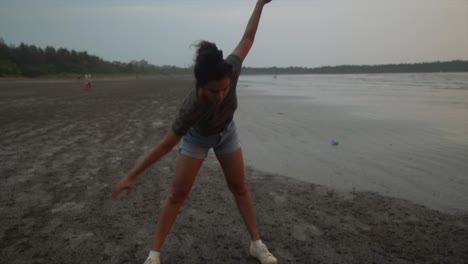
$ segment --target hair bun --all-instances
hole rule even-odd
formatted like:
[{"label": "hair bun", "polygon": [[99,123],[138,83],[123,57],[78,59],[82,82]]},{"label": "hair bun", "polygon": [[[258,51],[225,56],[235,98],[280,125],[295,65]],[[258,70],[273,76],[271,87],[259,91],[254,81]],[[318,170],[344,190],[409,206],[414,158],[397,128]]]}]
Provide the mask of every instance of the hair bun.
[{"label": "hair bun", "polygon": [[217,53],[217,59],[218,63],[219,61],[223,61],[223,51],[222,50],[218,50]]},{"label": "hair bun", "polygon": [[197,87],[205,84],[210,80],[219,80],[225,77],[230,75],[232,72],[232,65],[224,61],[223,56],[222,50],[218,49],[214,43],[206,41],[202,41],[195,45],[197,48],[197,54],[195,60],[194,72],[197,82]]}]

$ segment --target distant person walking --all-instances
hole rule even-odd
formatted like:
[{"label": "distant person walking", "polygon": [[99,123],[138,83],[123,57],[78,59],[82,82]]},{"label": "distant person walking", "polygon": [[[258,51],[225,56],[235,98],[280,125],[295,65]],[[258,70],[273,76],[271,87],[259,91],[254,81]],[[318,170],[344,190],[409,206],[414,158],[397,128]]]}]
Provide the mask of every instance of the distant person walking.
[{"label": "distant person walking", "polygon": [[238,44],[231,54],[224,59],[223,54],[214,43],[202,41],[197,44],[197,55],[195,60],[194,73],[196,81],[196,86],[185,98],[181,107],[176,116],[172,126],[159,144],[136,166],[112,188],[112,194],[115,199],[124,191],[128,195],[133,189],[137,176],[169,152],[181,141],[179,153],[176,163],[176,170],[172,185],[167,198],[160,212],[159,220],[156,226],[153,245],[145,264],[160,264],[160,251],[166,237],[174,223],[179,210],[190,191],[196,176],[209,151],[212,147],[221,166],[229,188],[233,195],[252,241],[250,245],[250,254],[262,263],[274,264],[278,262],[260,239],[253,202],[245,182],[243,157],[236,126],[233,120],[234,113],[237,107],[236,88],[243,61],[252,47],[263,8],[270,0],[258,0],[246,28],[243,36]]},{"label": "distant person walking", "polygon": [[84,75],[85,83],[85,87],[88,91],[91,87],[91,74],[86,74]]}]

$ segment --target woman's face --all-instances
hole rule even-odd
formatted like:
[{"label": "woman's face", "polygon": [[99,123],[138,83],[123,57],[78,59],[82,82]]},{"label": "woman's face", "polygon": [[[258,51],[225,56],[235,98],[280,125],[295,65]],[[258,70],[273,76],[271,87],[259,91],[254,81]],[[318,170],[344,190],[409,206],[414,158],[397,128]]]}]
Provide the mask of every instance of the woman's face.
[{"label": "woman's face", "polygon": [[231,85],[231,80],[229,77],[225,77],[224,79],[216,81],[209,81],[206,85],[202,86],[200,90],[203,97],[205,99],[210,103],[218,103],[216,104],[222,103],[222,102],[228,93]]}]

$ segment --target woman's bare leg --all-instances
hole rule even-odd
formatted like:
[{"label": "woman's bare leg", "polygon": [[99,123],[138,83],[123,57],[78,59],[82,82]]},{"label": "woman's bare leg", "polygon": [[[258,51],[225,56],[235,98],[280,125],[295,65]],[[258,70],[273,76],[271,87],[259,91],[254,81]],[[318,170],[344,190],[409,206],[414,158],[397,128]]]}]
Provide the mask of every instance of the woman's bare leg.
[{"label": "woman's bare leg", "polygon": [[180,153],[176,162],[176,174],[173,180],[170,192],[160,212],[159,220],[156,226],[156,230],[152,249],[159,252],[167,235],[174,223],[180,208],[190,191],[197,174],[204,160],[202,159],[197,159],[186,156]]},{"label": "woman's bare leg", "polygon": [[259,233],[252,199],[245,182],[244,162],[241,147],[239,149],[231,153],[217,156],[223,170],[227,184],[234,197],[241,215],[246,225],[253,242],[259,239]]}]

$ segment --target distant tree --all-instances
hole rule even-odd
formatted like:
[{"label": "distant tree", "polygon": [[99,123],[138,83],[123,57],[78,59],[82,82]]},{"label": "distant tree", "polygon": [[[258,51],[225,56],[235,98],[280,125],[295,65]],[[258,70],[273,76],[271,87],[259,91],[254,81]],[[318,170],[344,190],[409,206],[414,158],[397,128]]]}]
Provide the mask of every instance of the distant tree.
[{"label": "distant tree", "polygon": [[2,41],[1,43],[0,41],[0,61],[7,60],[11,60],[10,50],[8,46]]}]

